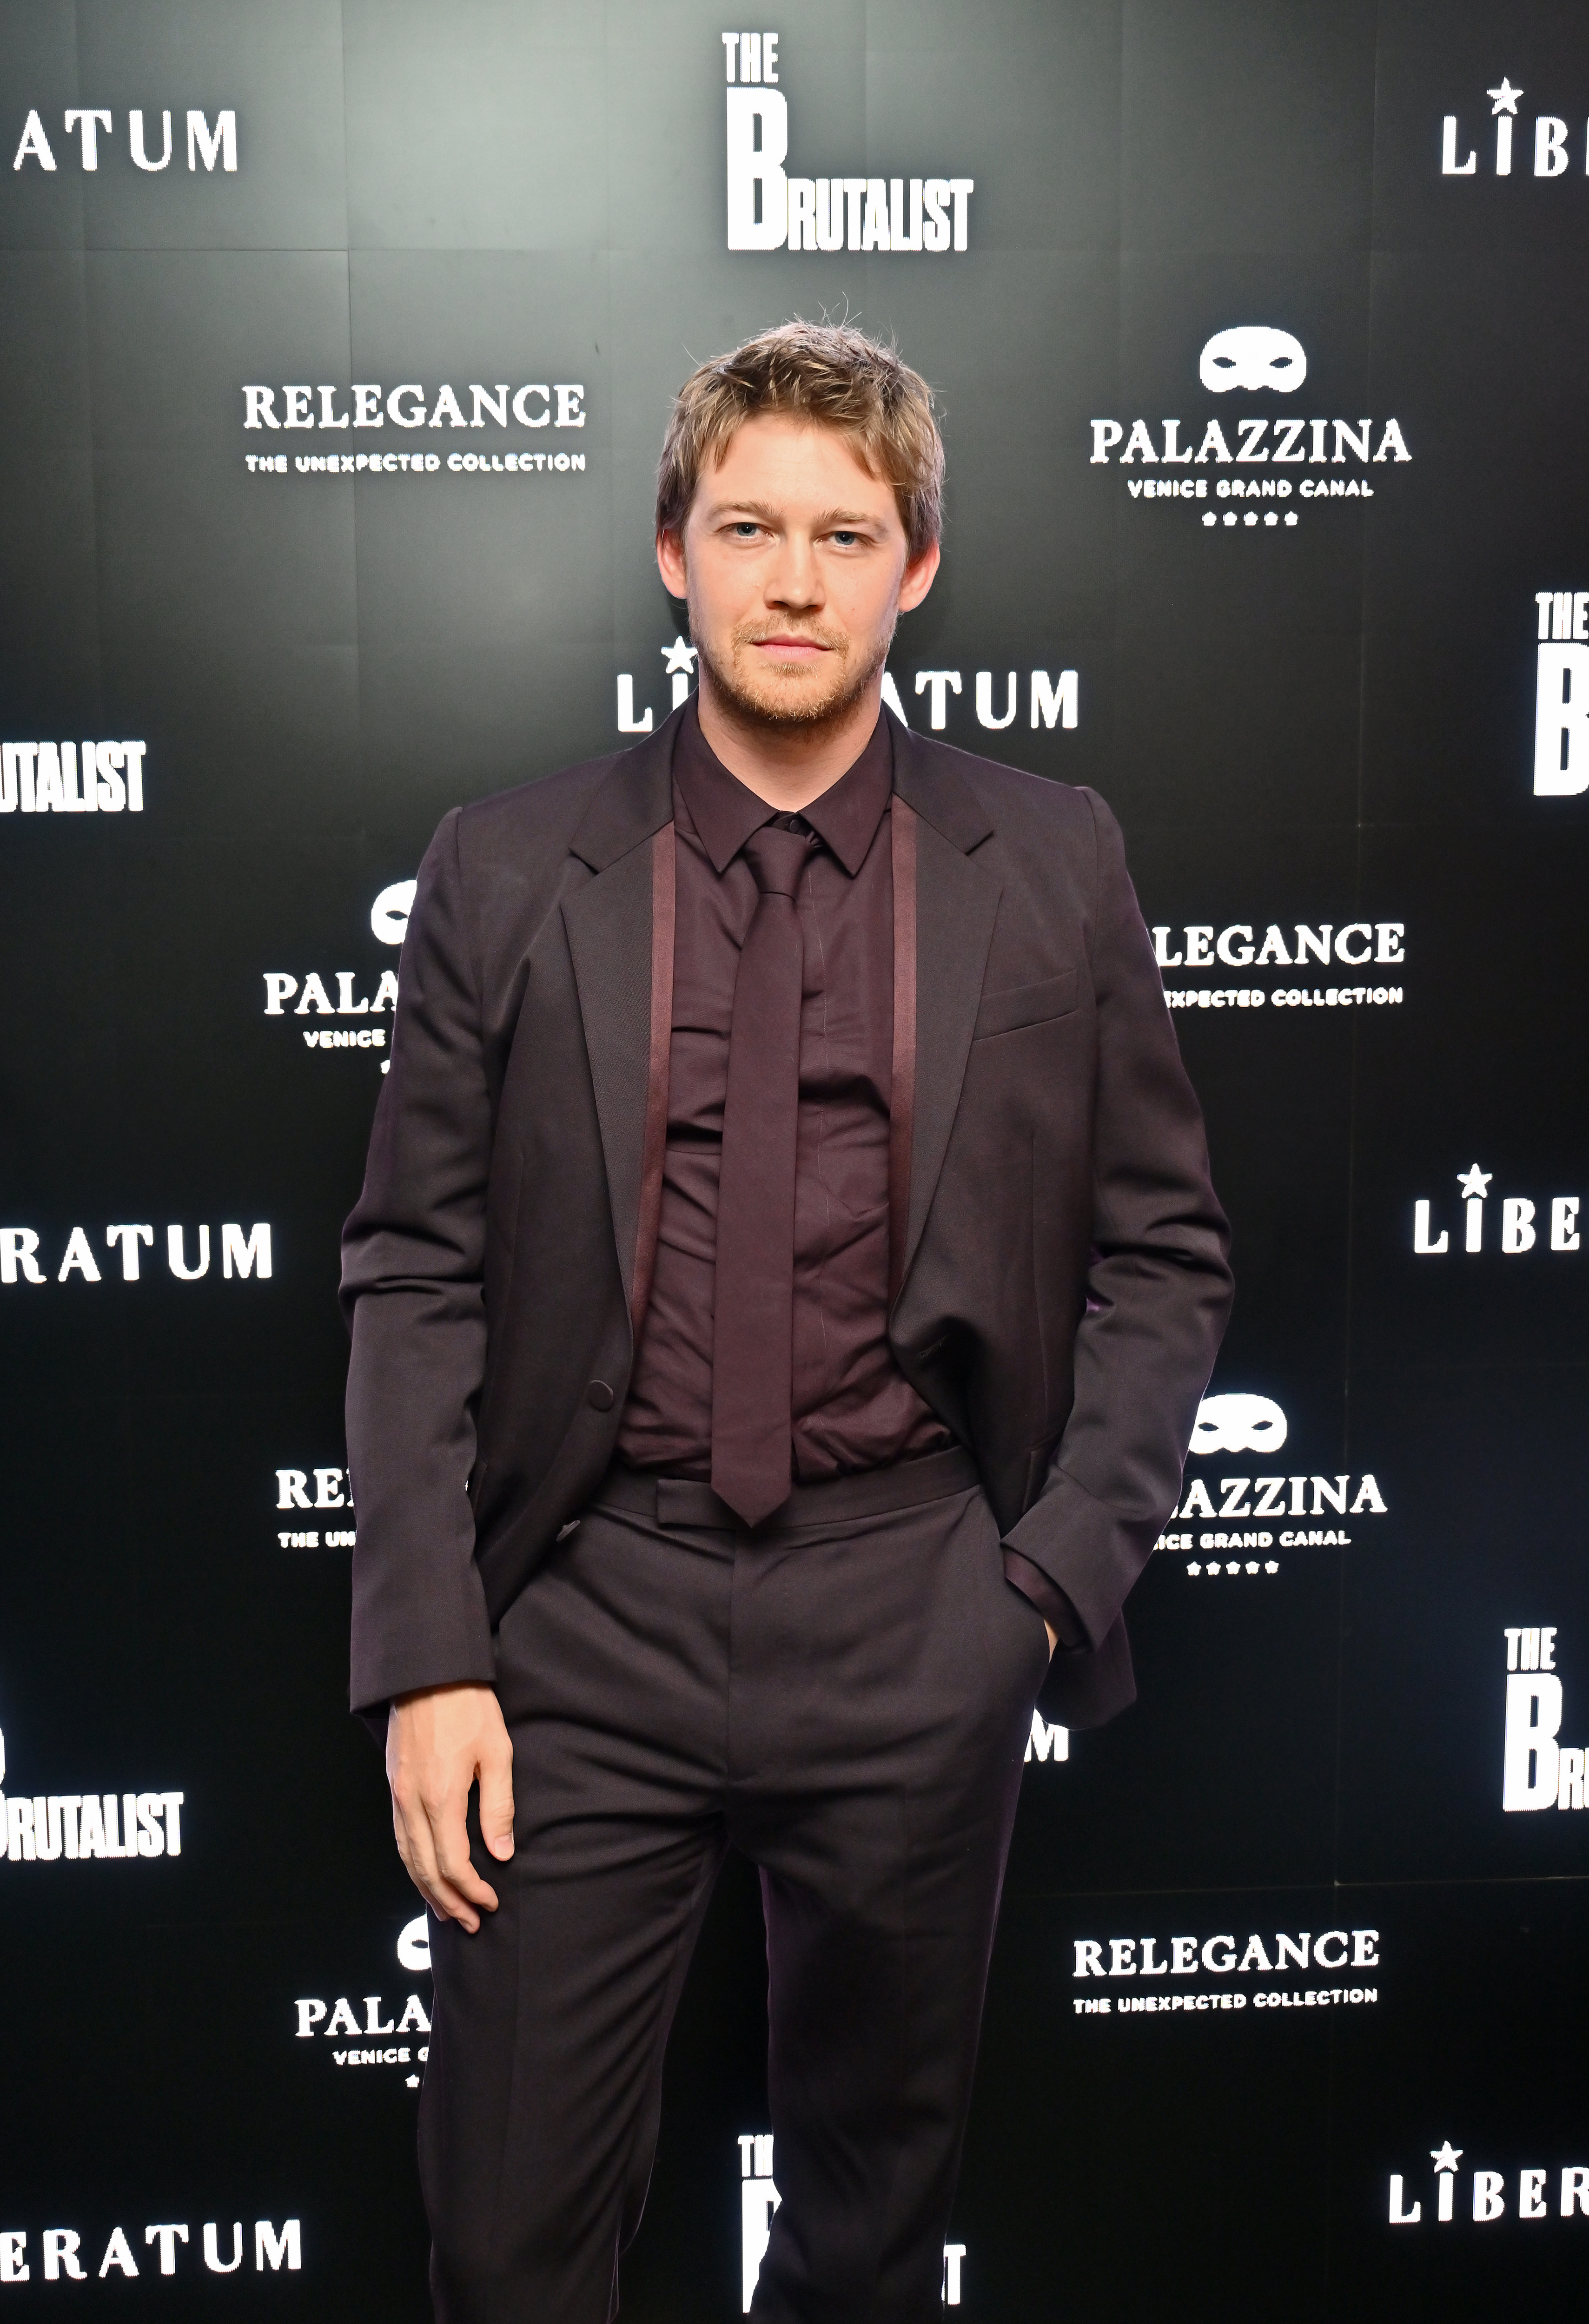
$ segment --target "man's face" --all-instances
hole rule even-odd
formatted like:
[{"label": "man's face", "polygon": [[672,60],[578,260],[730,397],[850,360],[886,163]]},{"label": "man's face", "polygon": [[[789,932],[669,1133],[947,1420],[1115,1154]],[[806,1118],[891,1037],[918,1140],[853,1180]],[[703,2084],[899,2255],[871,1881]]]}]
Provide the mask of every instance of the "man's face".
[{"label": "man's face", "polygon": [[892,487],[864,471],[841,433],[781,416],[760,416],[741,426],[719,466],[703,473],[681,536],[665,532],[658,541],[659,567],[670,593],[688,600],[691,631],[708,683],[724,703],[751,724],[778,728],[818,726],[841,720],[882,670],[898,614],[922,602],[939,562],[936,544],[911,564]]}]

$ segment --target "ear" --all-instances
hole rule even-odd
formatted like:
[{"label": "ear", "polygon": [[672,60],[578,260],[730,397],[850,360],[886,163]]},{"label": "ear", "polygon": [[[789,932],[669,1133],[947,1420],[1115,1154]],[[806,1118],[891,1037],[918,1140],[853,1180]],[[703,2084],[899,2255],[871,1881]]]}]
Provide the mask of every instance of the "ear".
[{"label": "ear", "polygon": [[687,595],[687,572],[681,531],[670,528],[659,532],[656,538],[656,553],[659,570],[665,587],[672,597],[683,600]]},{"label": "ear", "polygon": [[940,563],[940,544],[935,540],[928,546],[918,558],[907,564],[901,581],[898,603],[900,612],[909,612],[920,604],[928,594]]}]

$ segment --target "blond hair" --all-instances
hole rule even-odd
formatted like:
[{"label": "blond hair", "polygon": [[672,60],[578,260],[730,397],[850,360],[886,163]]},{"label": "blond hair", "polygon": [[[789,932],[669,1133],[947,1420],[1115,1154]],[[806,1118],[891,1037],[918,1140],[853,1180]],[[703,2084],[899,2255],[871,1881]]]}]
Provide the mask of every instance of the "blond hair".
[{"label": "blond hair", "polygon": [[668,425],[658,470],[656,530],[681,531],[704,469],[720,463],[738,429],[752,417],[776,412],[836,429],[845,437],[863,468],[892,486],[912,561],[940,537],[944,453],[928,383],[894,352],[846,326],[817,325],[797,318],[763,332],[692,373],[677,394]]}]

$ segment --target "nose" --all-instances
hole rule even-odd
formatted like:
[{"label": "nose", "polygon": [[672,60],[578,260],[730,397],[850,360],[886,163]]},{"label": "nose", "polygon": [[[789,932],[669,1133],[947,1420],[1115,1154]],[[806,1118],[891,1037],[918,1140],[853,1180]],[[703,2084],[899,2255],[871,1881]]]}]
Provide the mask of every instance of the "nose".
[{"label": "nose", "polygon": [[807,612],[821,604],[825,595],[818,560],[810,539],[792,530],[784,536],[780,551],[766,576],[765,595],[768,604]]}]

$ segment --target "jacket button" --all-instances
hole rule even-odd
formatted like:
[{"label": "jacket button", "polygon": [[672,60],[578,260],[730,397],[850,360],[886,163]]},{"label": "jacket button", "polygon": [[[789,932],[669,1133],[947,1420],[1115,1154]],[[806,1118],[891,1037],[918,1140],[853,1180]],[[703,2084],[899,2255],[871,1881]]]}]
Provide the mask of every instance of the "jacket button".
[{"label": "jacket button", "polygon": [[590,1382],[587,1390],[587,1398],[589,1405],[598,1411],[608,1411],[614,1403],[614,1391],[607,1382],[597,1379]]}]

